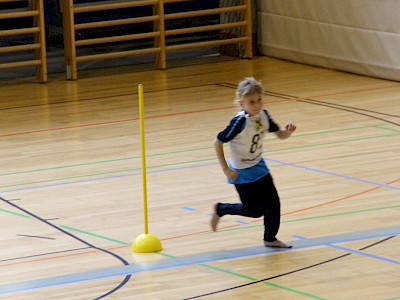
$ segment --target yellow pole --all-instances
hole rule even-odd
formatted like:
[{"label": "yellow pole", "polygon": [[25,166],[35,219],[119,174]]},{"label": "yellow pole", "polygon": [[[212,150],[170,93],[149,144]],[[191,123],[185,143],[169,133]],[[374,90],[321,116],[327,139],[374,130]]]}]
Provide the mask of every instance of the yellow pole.
[{"label": "yellow pole", "polygon": [[144,112],[143,89],[143,84],[138,84],[139,104],[140,126],[141,145],[142,175],[143,202],[144,216],[144,229],[145,233],[140,235],[133,241],[132,246],[132,252],[140,252],[144,253],[162,251],[162,246],[160,240],[154,235],[148,233],[148,218],[147,195],[147,190],[146,167],[146,160],[145,141],[144,118]]},{"label": "yellow pole", "polygon": [[148,218],[147,195],[147,186],[146,169],[145,142],[144,119],[144,113],[143,90],[143,85],[139,83],[138,87],[139,99],[139,107],[140,125],[141,147],[141,151],[142,173],[142,184],[143,198],[144,220],[144,233],[148,235]]}]

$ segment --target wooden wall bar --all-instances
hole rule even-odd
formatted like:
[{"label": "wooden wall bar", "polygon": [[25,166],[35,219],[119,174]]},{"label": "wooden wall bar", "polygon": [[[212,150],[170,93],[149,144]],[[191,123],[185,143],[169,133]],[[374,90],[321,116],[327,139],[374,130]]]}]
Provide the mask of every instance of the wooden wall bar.
[{"label": "wooden wall bar", "polygon": [[[238,6],[222,6],[217,8],[196,10],[180,12],[165,12],[165,5],[176,3],[192,2],[194,0],[139,0],[105,1],[77,4],[72,0],[67,0],[63,2],[63,17],[65,58],[67,79],[76,80],[78,76],[77,64],[84,61],[110,59],[149,54],[155,54],[155,67],[161,69],[166,68],[166,55],[167,51],[173,51],[233,44],[239,44],[242,48],[242,57],[252,58],[251,15],[251,0],[241,0]],[[238,13],[240,19],[229,23],[209,24],[203,26],[175,27],[171,29],[166,29],[166,22],[174,22],[174,24],[182,24],[176,20],[196,18],[207,16],[220,15],[226,13]],[[143,8],[151,6],[151,15],[143,15],[124,18],[114,18],[110,20],[92,21],[88,18],[85,18],[85,14],[102,11],[103,12],[136,7]],[[177,38],[185,34],[197,34],[223,30],[229,28],[238,28],[241,32],[240,36],[224,38],[220,36],[216,39],[211,37],[207,40],[195,41],[191,40],[166,45],[166,37]],[[116,35],[109,35],[105,37],[85,38],[85,34],[79,34],[85,30],[96,30],[124,25],[133,25],[139,26],[152,23],[151,30],[147,32],[137,32],[124,34],[115,29]],[[105,51],[101,53],[77,54],[77,47],[97,46],[119,42],[127,42],[132,41],[133,48],[128,50]],[[145,40],[153,42],[138,46],[138,42]]]},{"label": "wooden wall bar", "polygon": [[[32,35],[32,39],[27,41],[20,45],[0,46],[0,54],[6,53],[7,55],[11,53],[34,51],[34,59],[29,58],[21,59],[15,59],[15,61],[9,61],[0,63],[0,69],[18,68],[23,67],[36,66],[36,80],[43,82],[47,81],[46,45],[45,36],[44,14],[43,9],[43,0],[33,0],[25,7],[22,8],[18,5],[24,1],[16,0],[0,0],[0,4],[4,4],[11,8],[0,10],[0,21],[5,20],[12,20],[11,24],[17,26],[10,29],[8,25],[6,29],[0,29],[0,37],[7,37],[27,35]],[[21,22],[22,19],[28,19],[31,21]]]}]

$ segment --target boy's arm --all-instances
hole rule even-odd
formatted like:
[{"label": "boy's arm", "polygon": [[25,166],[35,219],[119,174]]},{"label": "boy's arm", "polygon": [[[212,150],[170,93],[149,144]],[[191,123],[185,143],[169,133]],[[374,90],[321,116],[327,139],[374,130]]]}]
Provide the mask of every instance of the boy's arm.
[{"label": "boy's arm", "polygon": [[285,129],[279,129],[279,130],[275,132],[276,136],[280,139],[285,139],[291,136],[291,135],[296,129],[297,128],[295,124],[291,122],[290,122],[285,125]]},{"label": "boy's arm", "polygon": [[238,174],[239,173],[235,170],[230,169],[225,158],[224,150],[223,147],[223,143],[217,139],[215,139],[214,144],[214,148],[220,165],[225,175],[232,181],[233,181],[237,178]]}]

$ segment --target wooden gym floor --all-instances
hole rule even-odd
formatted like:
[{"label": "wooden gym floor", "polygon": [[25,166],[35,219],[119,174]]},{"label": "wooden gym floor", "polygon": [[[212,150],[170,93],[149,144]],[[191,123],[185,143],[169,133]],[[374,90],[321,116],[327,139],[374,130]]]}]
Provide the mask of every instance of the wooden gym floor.
[{"label": "wooden gym floor", "polygon": [[[66,81],[63,73],[50,75],[48,84],[36,84],[31,77],[2,80],[0,91],[1,154],[0,219],[0,299],[249,299],[374,299],[379,300],[400,299],[400,83],[319,68],[263,57],[246,60],[221,57],[177,62],[164,72],[142,65],[79,72],[79,81]],[[234,188],[226,183],[215,156],[212,144],[217,132],[224,128],[236,110],[233,101],[236,84],[246,76],[254,76],[265,84],[265,105],[278,124],[295,121],[299,129],[289,140],[280,141],[270,134],[265,141],[265,158],[272,171],[282,201],[282,221],[279,238],[295,245],[291,250],[273,250],[262,247],[262,220],[232,216],[222,218],[219,232],[210,233],[209,220],[213,202],[238,202]],[[137,87],[139,83],[144,85],[149,232],[161,239],[163,251],[158,253],[132,253],[131,242],[144,231]]]}]

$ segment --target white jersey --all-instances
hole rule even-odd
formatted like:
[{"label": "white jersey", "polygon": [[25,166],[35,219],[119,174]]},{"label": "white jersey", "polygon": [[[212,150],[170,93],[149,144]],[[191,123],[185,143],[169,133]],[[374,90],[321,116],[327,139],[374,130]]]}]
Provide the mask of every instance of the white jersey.
[{"label": "white jersey", "polygon": [[249,116],[244,110],[237,113],[225,130],[220,132],[217,137],[223,143],[230,142],[230,163],[234,169],[244,169],[252,167],[258,164],[262,158],[263,148],[263,139],[266,132],[275,132],[279,130],[279,127],[273,120],[264,108],[257,116]]}]

